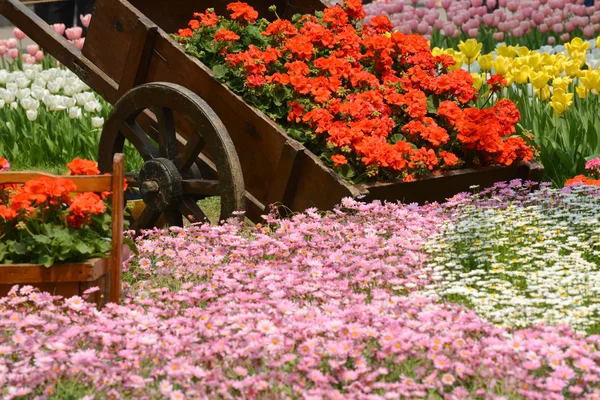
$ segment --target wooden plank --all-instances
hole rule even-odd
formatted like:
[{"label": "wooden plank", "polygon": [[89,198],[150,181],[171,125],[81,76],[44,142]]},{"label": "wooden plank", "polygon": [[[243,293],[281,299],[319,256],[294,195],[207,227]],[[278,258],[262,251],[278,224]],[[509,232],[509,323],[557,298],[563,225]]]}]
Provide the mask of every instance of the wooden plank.
[{"label": "wooden plank", "polygon": [[155,39],[158,27],[145,17],[140,17],[136,22],[135,28],[132,34],[132,41],[128,52],[118,90],[120,98],[126,92],[136,86],[145,82],[146,73],[152,52]]},{"label": "wooden plank", "polygon": [[107,267],[106,259],[102,258],[95,258],[81,263],[57,265],[48,268],[43,266],[32,264],[0,264],[0,284],[30,284],[45,283],[68,282],[93,281],[106,273]]},{"label": "wooden plank", "polygon": [[[16,0],[0,0],[0,14],[17,26],[46,51],[51,54],[65,66],[79,76],[82,81],[92,88],[108,101],[112,103],[116,101],[117,85],[104,71],[87,58],[71,43],[67,39],[60,35],[25,5]],[[93,40],[86,39],[86,46],[94,46]],[[100,46],[102,42],[96,42],[96,46]],[[89,28],[94,25],[93,18]]]},{"label": "wooden plank", "polygon": [[274,203],[290,204],[297,186],[298,174],[300,167],[300,161],[299,154],[304,152],[305,148],[300,143],[289,140],[284,144],[274,176],[274,178],[269,188],[269,191],[267,196],[266,207]]},{"label": "wooden plank", "polygon": [[430,174],[421,177],[412,182],[395,181],[391,182],[377,182],[359,186],[364,190],[369,192],[364,201],[370,201],[376,199],[390,201],[401,201],[405,203],[415,202],[421,204],[435,201],[442,202],[460,192],[472,192],[471,186],[478,185],[480,189],[487,188],[498,182],[526,178],[536,180],[541,179],[541,172],[544,168],[536,161],[525,164],[518,162],[508,167],[495,166],[449,171],[437,174]]},{"label": "wooden plank", "polygon": [[112,250],[109,256],[110,289],[109,296],[109,301],[119,304],[121,296],[121,282],[123,254],[123,215],[124,193],[123,188],[125,163],[123,154],[118,153],[114,155],[112,182],[112,208],[113,212],[112,221]]},{"label": "wooden plank", "polygon": [[42,177],[55,178],[63,178],[71,180],[77,187],[76,192],[97,192],[110,191],[111,189],[112,178],[108,175],[90,176],[59,176],[46,173],[31,171],[18,171],[14,172],[4,172],[0,173],[0,184],[4,184],[15,183],[15,184],[24,183],[30,180]]}]

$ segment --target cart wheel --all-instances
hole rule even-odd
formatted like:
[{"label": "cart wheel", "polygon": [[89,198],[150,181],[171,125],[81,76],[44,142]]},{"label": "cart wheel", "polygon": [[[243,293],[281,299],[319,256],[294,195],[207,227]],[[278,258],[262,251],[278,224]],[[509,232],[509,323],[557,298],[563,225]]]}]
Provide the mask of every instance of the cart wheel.
[{"label": "cart wheel", "polygon": [[[235,211],[244,210],[244,183],[240,163],[233,143],[224,125],[208,104],[193,92],[179,85],[157,81],[135,87],[118,100],[104,126],[99,145],[99,169],[103,172],[110,172],[113,154],[123,151],[125,139],[130,141],[143,158],[144,163],[139,173],[128,174],[128,183],[133,187],[137,187],[146,205],[144,210],[137,220],[133,221],[132,228],[137,231],[153,227],[162,214],[169,226],[183,226],[183,217],[192,222],[206,221],[207,217],[197,203],[199,199],[210,196],[220,196],[221,208],[221,219],[227,218]],[[174,116],[187,120],[186,136],[176,133]],[[157,123],[145,109],[153,111]]]}]

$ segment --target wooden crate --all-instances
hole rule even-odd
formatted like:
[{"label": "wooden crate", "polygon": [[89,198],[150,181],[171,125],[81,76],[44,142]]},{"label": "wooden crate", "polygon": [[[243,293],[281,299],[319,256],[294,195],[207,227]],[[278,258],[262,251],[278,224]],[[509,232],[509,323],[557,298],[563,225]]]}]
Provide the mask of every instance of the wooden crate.
[{"label": "wooden crate", "polygon": [[[33,264],[0,264],[0,296],[6,295],[14,285],[30,285],[53,294],[68,297],[82,294],[87,289],[96,286],[100,286],[100,291],[90,296],[89,300],[103,306],[107,301],[119,303],[121,295],[121,279],[123,258],[128,256],[128,248],[124,250],[123,242],[124,166],[124,154],[115,154],[113,164],[113,175],[83,176],[69,176],[77,188],[76,192],[103,192],[112,191],[112,249],[106,258],[96,258],[79,263],[54,265],[49,267]],[[59,176],[30,171],[0,173],[0,184],[20,184],[42,176],[55,178]]]}]

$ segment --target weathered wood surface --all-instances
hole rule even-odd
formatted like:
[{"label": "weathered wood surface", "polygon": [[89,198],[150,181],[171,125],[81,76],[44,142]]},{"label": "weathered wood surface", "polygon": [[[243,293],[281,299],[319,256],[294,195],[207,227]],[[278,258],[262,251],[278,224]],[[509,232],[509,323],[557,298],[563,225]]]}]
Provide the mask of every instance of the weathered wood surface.
[{"label": "weathered wood surface", "polygon": [[[39,265],[29,264],[0,264],[0,296],[5,295],[10,289],[15,284],[36,286],[44,290],[64,296],[80,295],[89,287],[100,286],[103,301],[108,299],[112,302],[119,303],[121,294],[121,275],[122,263],[124,256],[128,255],[128,248],[123,252],[123,213],[124,195],[123,191],[124,179],[124,155],[119,153],[113,156],[113,175],[87,176],[60,176],[29,171],[0,173],[0,184],[21,184],[38,177],[65,178],[73,180],[77,188],[75,192],[112,192],[112,249],[106,258],[92,259],[82,263],[57,265],[48,268]],[[79,293],[80,287],[85,288]]]},{"label": "weathered wood surface", "polygon": [[421,177],[412,182],[406,183],[401,181],[389,182],[382,182],[360,185],[361,189],[368,193],[364,200],[401,201],[407,203],[416,202],[420,204],[436,201],[441,202],[460,192],[473,192],[471,186],[478,185],[480,189],[490,187],[497,182],[518,179],[540,181],[543,173],[543,167],[537,160],[529,163],[518,162],[508,167],[500,167],[496,166],[450,171],[438,174],[432,174]]}]

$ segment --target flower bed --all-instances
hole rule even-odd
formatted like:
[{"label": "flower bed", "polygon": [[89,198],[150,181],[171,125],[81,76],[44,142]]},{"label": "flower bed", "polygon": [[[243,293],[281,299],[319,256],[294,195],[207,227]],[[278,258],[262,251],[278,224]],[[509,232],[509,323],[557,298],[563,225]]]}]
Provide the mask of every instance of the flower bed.
[{"label": "flower bed", "polygon": [[[566,325],[551,326],[540,324],[520,330],[499,328],[464,307],[423,297],[432,281],[430,250],[444,222],[462,212],[462,205],[492,207],[483,196],[462,195],[445,205],[412,206],[396,204],[362,203],[347,199],[332,213],[324,215],[312,209],[289,220],[267,219],[268,225],[244,229],[237,220],[213,227],[205,225],[167,231],[151,231],[137,240],[141,255],[127,266],[124,306],[110,305],[100,312],[77,297],[53,303],[51,296],[24,288],[14,289],[12,296],[0,300],[0,351],[6,356],[0,360],[0,393],[11,398],[18,395],[52,394],[58,398],[83,396],[199,398],[205,396],[231,398],[295,397],[344,399],[425,397],[470,398],[599,398],[600,336],[576,334]],[[516,194],[498,192],[491,202],[514,201],[514,209],[520,209],[519,198],[562,198],[556,213],[566,204],[581,205],[570,210],[575,220],[597,211],[597,192],[563,193],[547,189],[528,196],[526,188],[510,184]],[[546,241],[547,251],[561,247],[561,243]],[[505,225],[515,227],[521,222],[507,219]],[[533,240],[533,236],[524,231],[522,239]]]},{"label": "flower bed", "polygon": [[[302,143],[351,183],[402,178],[409,182],[416,175],[445,170],[488,165],[509,165],[518,160],[529,161],[534,155],[525,137],[516,133],[515,126],[520,116],[513,103],[507,100],[498,101],[492,108],[472,108],[477,95],[470,74],[461,70],[447,71],[455,63],[450,56],[433,56],[426,40],[419,35],[385,34],[392,26],[386,17],[375,18],[368,27],[356,24],[364,16],[360,1],[348,1],[342,6],[336,5],[314,15],[297,16],[291,21],[279,19],[271,23],[261,18],[247,3],[237,2],[228,5],[231,15],[229,19],[217,16],[210,8],[203,13],[196,13],[188,28],[180,30],[176,38],[182,42],[187,52],[196,57],[212,69],[216,77],[254,106],[286,128],[289,135]],[[491,86],[499,90],[502,79],[496,76],[490,79]]]}]

